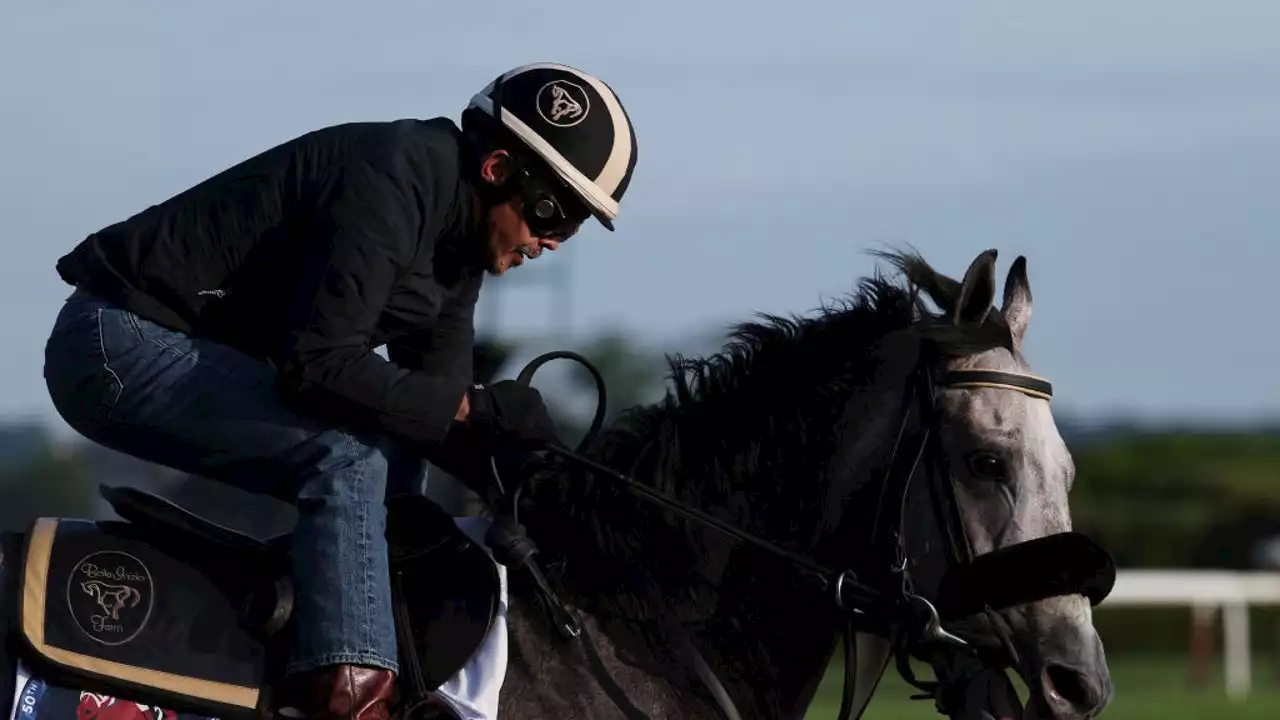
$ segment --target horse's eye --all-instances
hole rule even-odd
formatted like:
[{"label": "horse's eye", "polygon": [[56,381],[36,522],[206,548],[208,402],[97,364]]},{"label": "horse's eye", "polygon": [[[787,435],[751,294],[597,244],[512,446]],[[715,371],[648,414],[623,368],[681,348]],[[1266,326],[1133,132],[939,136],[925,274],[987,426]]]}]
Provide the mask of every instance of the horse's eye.
[{"label": "horse's eye", "polygon": [[1003,480],[1005,476],[1005,468],[1002,459],[993,453],[980,451],[971,454],[966,458],[969,471],[974,477],[993,480]]}]

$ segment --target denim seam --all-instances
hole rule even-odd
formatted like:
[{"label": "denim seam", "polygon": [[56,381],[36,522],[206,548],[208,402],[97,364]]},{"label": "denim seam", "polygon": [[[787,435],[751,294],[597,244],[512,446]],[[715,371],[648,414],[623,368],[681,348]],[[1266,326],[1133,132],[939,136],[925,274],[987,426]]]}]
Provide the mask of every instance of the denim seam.
[{"label": "denim seam", "polygon": [[[124,311],[123,313],[125,320],[130,326],[136,335],[139,342],[148,342],[156,346],[177,356],[178,360],[194,355],[198,356],[198,352],[193,349],[184,351],[177,348],[154,337],[149,337],[143,330],[139,323],[139,319],[136,313],[129,311]],[[219,369],[215,366],[211,366],[216,370]]]},{"label": "denim seam", "polygon": [[138,322],[138,318],[136,314],[132,312],[125,311],[124,314],[125,318],[137,337],[138,341],[144,340],[145,336]]},{"label": "denim seam", "polygon": [[[375,581],[372,564],[368,560],[371,550],[368,536],[369,532],[369,504],[365,502],[355,503],[359,509],[357,514],[359,555],[363,562],[364,596],[365,594],[363,626],[365,647],[374,647],[374,608],[376,601]],[[354,472],[356,483],[365,483],[369,453],[362,449],[354,437],[346,434],[347,442],[351,445],[350,451],[359,457]]]},{"label": "denim seam", "polygon": [[117,388],[115,394],[107,408],[108,418],[122,395],[124,389],[124,385],[120,377],[110,365],[110,360],[105,348],[105,344],[102,315],[103,315],[103,308],[96,309],[95,317],[98,334],[98,343],[103,362],[102,365],[103,369],[113,378]]},{"label": "denim seam", "polygon": [[373,504],[362,498],[362,485],[369,480],[377,449],[350,433],[334,430],[337,442],[336,448],[349,460],[350,479],[337,488],[341,502],[349,504],[353,512],[348,515],[343,541],[347,545],[339,553],[353,555],[346,562],[356,561],[354,565],[348,565],[349,595],[337,588],[333,589],[339,600],[349,598],[338,619],[341,626],[350,628],[345,631],[331,631],[326,641],[339,644],[329,652],[304,652],[302,656],[294,655],[286,666],[286,672],[292,674],[323,665],[338,663],[369,664],[398,671],[398,664],[393,659],[398,653],[393,629],[388,639],[382,628],[388,620],[394,629],[394,616],[383,617],[379,611],[382,594],[375,570],[380,560],[370,553],[377,538],[371,534],[371,513],[380,508],[381,503]]},{"label": "denim seam", "polygon": [[181,358],[196,354],[196,350],[181,350],[156,338],[146,338],[149,342],[165,351],[171,352]]}]

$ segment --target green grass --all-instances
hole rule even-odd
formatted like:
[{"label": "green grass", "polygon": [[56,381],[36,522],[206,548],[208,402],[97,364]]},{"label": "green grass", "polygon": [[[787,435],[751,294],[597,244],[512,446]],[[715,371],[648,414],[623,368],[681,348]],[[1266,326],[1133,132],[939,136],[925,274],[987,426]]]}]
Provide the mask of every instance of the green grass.
[{"label": "green grass", "polygon": [[[1275,720],[1280,717],[1280,665],[1257,657],[1253,666],[1253,690],[1250,696],[1239,701],[1228,700],[1222,688],[1222,670],[1215,666],[1212,677],[1213,684],[1202,688],[1192,688],[1188,681],[1187,656],[1129,656],[1109,659],[1117,695],[1100,720],[1218,720]],[[929,701],[913,701],[908,698],[915,690],[904,683],[891,665],[864,715],[864,720],[923,720],[940,718]],[[807,720],[833,720],[840,706],[841,680],[840,668],[836,666],[827,675],[807,716]]]}]

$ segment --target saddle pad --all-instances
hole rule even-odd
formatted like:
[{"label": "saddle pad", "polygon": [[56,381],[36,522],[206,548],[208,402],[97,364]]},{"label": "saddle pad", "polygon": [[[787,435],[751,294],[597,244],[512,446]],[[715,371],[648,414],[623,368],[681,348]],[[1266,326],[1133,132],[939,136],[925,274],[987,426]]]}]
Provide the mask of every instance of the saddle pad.
[{"label": "saddle pad", "polygon": [[235,607],[217,582],[155,547],[90,521],[44,518],[35,521],[28,536],[20,583],[19,634],[29,647],[32,668],[46,682],[136,697],[147,697],[168,707],[224,717],[247,716],[258,706],[265,671],[264,648],[241,628]]},{"label": "saddle pad", "polygon": [[[79,720],[212,720],[225,716],[180,713],[161,705],[137,703],[84,689],[85,683],[78,680],[91,675],[82,672],[62,684],[48,679],[48,674],[28,667],[20,659],[13,674],[16,681],[8,720],[36,720],[70,718],[72,714],[60,714],[67,708],[75,708],[74,716]],[[495,563],[500,583],[500,596],[496,616],[481,645],[464,667],[436,689],[436,694],[446,701],[461,720],[497,720],[500,691],[505,678],[508,660],[508,637],[507,633],[508,593],[506,568]],[[488,552],[483,540],[490,521],[482,517],[460,517],[452,519],[463,533]],[[154,698],[155,692],[143,691],[137,697]],[[53,521],[60,525],[73,521]]]}]

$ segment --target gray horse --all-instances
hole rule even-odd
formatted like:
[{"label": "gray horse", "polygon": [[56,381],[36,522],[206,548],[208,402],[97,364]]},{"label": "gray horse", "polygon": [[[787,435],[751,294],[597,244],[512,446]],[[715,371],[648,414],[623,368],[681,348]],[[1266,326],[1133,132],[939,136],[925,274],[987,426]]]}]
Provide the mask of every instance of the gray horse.
[{"label": "gray horse", "polygon": [[[591,446],[590,456],[681,502],[825,567],[849,568],[864,584],[908,583],[922,598],[935,594],[949,567],[947,532],[958,532],[975,555],[1071,530],[1068,494],[1075,477],[1072,459],[1055,426],[1047,397],[1020,351],[1033,308],[1024,258],[1017,258],[1007,277],[1001,309],[996,308],[995,250],[975,258],[961,282],[939,274],[915,254],[886,254],[908,283],[869,277],[849,300],[805,318],[768,317],[736,328],[724,352],[699,360],[672,359],[673,387],[663,403],[633,409]],[[834,601],[831,585],[777,552],[738,542],[679,513],[639,501],[634,492],[558,459],[531,476],[520,511],[557,595],[582,615],[585,641],[599,656],[556,634],[533,582],[519,573],[511,575],[510,660],[499,709],[503,718],[721,718],[726,701],[741,718],[803,718],[849,620],[856,632],[854,717],[863,711],[901,638],[892,627]],[[942,684],[934,698],[942,712],[957,718],[1093,718],[1109,704],[1113,690],[1101,642],[1092,624],[1090,601],[1080,594],[1064,594],[949,621],[940,633],[957,641],[917,647],[909,653],[928,662]],[[940,383],[921,404],[933,414],[935,444],[912,445],[928,423],[905,412],[911,401],[903,392],[921,368],[937,379],[965,370],[970,382]],[[1014,667],[1032,691],[1025,710],[1002,672]],[[940,522],[937,487],[948,489],[959,528]],[[906,477],[900,505],[883,502],[893,477]]]}]

